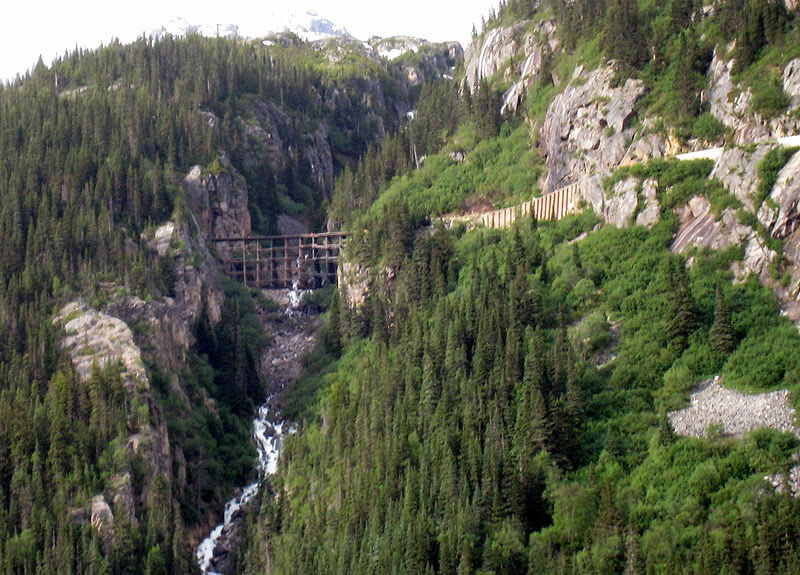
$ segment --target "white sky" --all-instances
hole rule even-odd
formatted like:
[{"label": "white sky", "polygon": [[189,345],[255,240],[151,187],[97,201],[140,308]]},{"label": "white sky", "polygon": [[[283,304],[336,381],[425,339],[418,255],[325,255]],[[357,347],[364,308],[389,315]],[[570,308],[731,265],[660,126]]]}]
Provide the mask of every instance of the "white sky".
[{"label": "white sky", "polygon": [[182,17],[194,24],[237,24],[245,34],[252,29],[260,29],[259,20],[265,20],[263,30],[270,30],[268,14],[285,11],[289,7],[296,11],[310,8],[360,39],[366,39],[372,35],[384,36],[401,35],[417,36],[433,41],[458,40],[466,47],[474,23],[480,28],[481,17],[487,15],[498,0],[396,0],[389,2],[357,0],[263,0],[257,3],[240,0],[217,0],[213,2],[194,0],[124,0],[117,2],[106,0],[11,0],[4,8],[3,28],[0,34],[0,80],[8,80],[34,66],[40,54],[46,64],[76,46],[94,48],[116,37],[127,43],[143,33],[148,33],[175,18]]}]

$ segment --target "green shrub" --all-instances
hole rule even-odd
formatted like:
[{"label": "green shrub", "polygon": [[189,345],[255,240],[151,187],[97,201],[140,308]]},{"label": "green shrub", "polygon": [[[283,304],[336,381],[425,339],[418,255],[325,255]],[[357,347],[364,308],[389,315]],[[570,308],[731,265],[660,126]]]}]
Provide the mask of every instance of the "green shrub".
[{"label": "green shrub", "polygon": [[769,196],[774,186],[780,172],[798,148],[776,148],[769,151],[765,157],[760,162],[757,167],[760,178],[756,196],[754,199],[754,209],[758,210],[762,204]]},{"label": "green shrub", "polygon": [[697,138],[706,141],[716,141],[722,136],[725,131],[725,126],[715,117],[710,113],[702,113],[695,121],[692,128],[692,135]]},{"label": "green shrub", "polygon": [[778,81],[775,79],[772,81],[766,81],[755,84],[752,88],[752,96],[751,106],[753,110],[767,118],[771,118],[779,115],[785,111],[789,105],[791,100]]}]

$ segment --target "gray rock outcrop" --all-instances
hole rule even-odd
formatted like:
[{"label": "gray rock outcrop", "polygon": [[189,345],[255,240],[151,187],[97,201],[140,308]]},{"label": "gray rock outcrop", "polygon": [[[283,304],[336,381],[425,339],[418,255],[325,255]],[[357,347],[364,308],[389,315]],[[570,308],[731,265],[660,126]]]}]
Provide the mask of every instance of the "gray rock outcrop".
[{"label": "gray rock outcrop", "polygon": [[675,253],[684,253],[689,247],[706,248],[717,250],[723,250],[733,245],[740,245],[754,236],[754,231],[748,226],[739,223],[735,211],[729,208],[722,211],[721,217],[717,219],[711,209],[711,205],[705,197],[695,196],[686,204],[676,210],[679,217],[679,228],[670,249]]},{"label": "gray rock outcrop", "polygon": [[800,158],[800,154],[794,154],[780,172],[768,200],[759,208],[758,217],[762,224],[768,229],[772,236],[784,240],[794,233],[800,223]]},{"label": "gray rock outcrop", "polygon": [[638,195],[637,191],[639,184],[639,180],[635,178],[628,178],[617,183],[614,187],[611,197],[606,200],[603,209],[602,214],[607,223],[613,224],[618,227],[624,227],[629,224],[635,212],[638,202]]},{"label": "gray rock outcrop", "polygon": [[140,389],[149,389],[149,383],[139,347],[135,344],[133,332],[124,321],[93,309],[80,301],[74,301],[63,307],[53,323],[62,324],[65,335],[60,345],[69,355],[80,379],[84,381],[89,379],[93,366],[100,368],[119,362],[122,367],[121,376],[127,391],[133,395]]},{"label": "gray rock outcrop", "polygon": [[798,58],[793,60],[785,67],[782,80],[783,88],[786,93],[791,97],[793,107],[800,107],[800,58]]},{"label": "gray rock outcrop", "polygon": [[194,166],[183,180],[190,199],[192,211],[199,223],[202,231],[207,238],[248,236],[251,231],[247,184],[225,155],[221,154],[209,169],[204,170],[199,166]]},{"label": "gray rock outcrop", "polygon": [[[789,110],[780,116],[768,120],[755,113],[752,108],[753,95],[749,88],[735,84],[732,78],[732,71],[736,60],[727,58],[723,52],[732,52],[732,46],[725,48],[716,46],[708,74],[708,87],[703,96],[703,100],[708,103],[710,112],[733,132],[734,142],[740,145],[764,141],[795,134],[800,126],[800,122],[792,112],[800,102],[800,98],[794,98]],[[791,61],[784,71],[783,78],[784,89],[791,95],[795,93],[800,81],[797,61]]]},{"label": "gray rock outcrop", "polygon": [[349,309],[356,309],[361,307],[364,303],[369,292],[369,279],[370,269],[358,263],[343,259],[340,263],[337,269],[337,282],[342,299],[343,304]]},{"label": "gray rock outcrop", "polygon": [[522,101],[528,88],[541,80],[551,54],[559,48],[560,42],[556,35],[556,24],[551,21],[542,21],[531,31],[526,34],[522,49],[522,56],[519,64],[510,67],[506,72],[506,79],[516,79],[503,95],[503,104],[502,111],[515,111]]},{"label": "gray rock outcrop", "polygon": [[655,180],[649,179],[642,182],[642,194],[645,202],[644,209],[638,215],[636,221],[637,225],[650,228],[658,222],[661,214],[660,205],[657,198],[658,184]]},{"label": "gray rock outcrop", "polygon": [[748,240],[745,246],[745,255],[741,262],[733,262],[731,269],[734,274],[735,282],[740,283],[746,280],[751,274],[758,278],[763,283],[768,284],[772,283],[769,274],[769,269],[778,255],[769,248],[763,238],[755,236]]},{"label": "gray rock outcrop", "polygon": [[368,40],[368,44],[371,48],[373,57],[385,58],[391,61],[410,53],[415,56],[402,59],[402,67],[406,80],[411,87],[442,77],[448,77],[452,79],[454,69],[464,60],[464,50],[458,42],[433,43],[420,38],[405,36],[395,36],[384,38],[373,37]]},{"label": "gray rock outcrop", "polygon": [[580,181],[582,189],[586,191],[593,185],[587,179],[606,177],[625,157],[633,132],[630,125],[635,113],[635,103],[646,93],[643,81],[630,79],[620,86],[612,87],[616,71],[613,64],[590,72],[586,72],[580,67],[576,69],[571,82],[562,93],[555,98],[548,109],[541,132],[541,152],[546,159],[547,175],[542,184],[543,193],[548,193],[568,184]]},{"label": "gray rock outcrop", "polygon": [[520,21],[511,26],[493,28],[470,43],[465,52],[466,79],[471,91],[474,91],[482,79],[490,77],[499,71],[510,59],[516,55],[524,44],[523,32],[530,23],[527,21]]},{"label": "gray rock outcrop", "polygon": [[747,210],[754,211],[753,199],[758,187],[760,178],[758,169],[758,165],[774,146],[770,145],[760,145],[754,151],[737,147],[724,149],[715,166],[710,176],[722,182],[728,191],[743,203]]},{"label": "gray rock outcrop", "polygon": [[114,517],[111,509],[103,495],[98,495],[92,498],[90,520],[92,525],[97,532],[103,544],[104,549],[107,553],[111,549],[114,533]]}]

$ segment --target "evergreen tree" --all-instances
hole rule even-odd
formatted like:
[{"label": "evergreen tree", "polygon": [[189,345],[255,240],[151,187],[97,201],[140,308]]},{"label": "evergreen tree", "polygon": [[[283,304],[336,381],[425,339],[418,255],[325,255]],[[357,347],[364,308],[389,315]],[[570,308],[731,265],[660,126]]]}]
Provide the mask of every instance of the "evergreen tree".
[{"label": "evergreen tree", "polygon": [[636,0],[609,0],[607,7],[602,39],[607,55],[611,58],[619,61],[625,66],[637,68],[647,60],[646,42],[639,21],[639,12]]},{"label": "evergreen tree", "polygon": [[683,261],[677,258],[672,258],[668,261],[666,274],[668,291],[667,295],[668,303],[667,309],[668,335],[668,341],[677,351],[682,352],[688,345],[688,339],[696,326],[695,304],[692,296],[687,273]]},{"label": "evergreen tree", "polygon": [[699,104],[696,87],[697,83],[697,76],[694,70],[694,66],[697,59],[697,46],[693,36],[683,30],[679,35],[679,51],[676,63],[676,68],[673,86],[677,97],[675,103],[677,114],[677,122],[685,124],[692,120],[697,114]]},{"label": "evergreen tree", "polygon": [[723,357],[729,355],[736,348],[736,338],[731,323],[730,313],[726,303],[722,287],[721,281],[717,281],[716,290],[715,307],[714,320],[710,332],[710,340],[712,349],[718,354]]},{"label": "evergreen tree", "polygon": [[342,320],[342,313],[340,300],[340,296],[338,290],[334,290],[331,301],[328,313],[328,321],[325,340],[326,346],[330,353],[336,356],[341,354],[343,342],[343,335],[342,331],[344,324]]}]

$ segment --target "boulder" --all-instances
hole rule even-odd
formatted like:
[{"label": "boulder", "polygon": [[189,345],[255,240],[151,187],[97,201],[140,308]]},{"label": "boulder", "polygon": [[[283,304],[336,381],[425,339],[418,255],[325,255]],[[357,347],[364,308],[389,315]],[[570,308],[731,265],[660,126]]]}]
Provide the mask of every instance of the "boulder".
[{"label": "boulder", "polygon": [[642,184],[642,192],[645,202],[645,207],[638,215],[635,224],[646,227],[651,228],[660,220],[660,205],[657,198],[658,184],[657,180],[647,179]]}]

